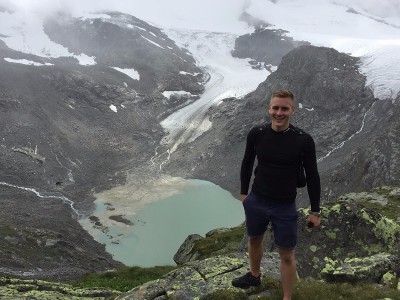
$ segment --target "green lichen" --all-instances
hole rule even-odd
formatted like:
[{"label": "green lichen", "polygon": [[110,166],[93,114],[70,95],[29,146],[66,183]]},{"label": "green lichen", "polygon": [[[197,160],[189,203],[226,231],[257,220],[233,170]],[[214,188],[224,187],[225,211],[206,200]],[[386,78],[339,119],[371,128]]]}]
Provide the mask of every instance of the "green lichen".
[{"label": "green lichen", "polygon": [[342,254],[343,250],[343,249],[338,247],[338,248],[335,249],[333,253],[334,253],[335,256],[338,256]]},{"label": "green lichen", "polygon": [[368,254],[369,255],[377,254],[378,253],[384,252],[387,250],[382,243],[372,243],[370,244],[364,240],[356,240],[355,243],[356,244],[361,248],[363,252]]},{"label": "green lichen", "polygon": [[310,248],[311,251],[315,253],[316,252],[318,247],[314,245],[311,245]]},{"label": "green lichen", "polygon": [[314,268],[318,268],[318,263],[319,265],[320,259],[317,257],[313,257],[312,262],[312,263],[314,267]]},{"label": "green lichen", "polygon": [[328,257],[325,257],[324,259],[325,265],[323,269],[322,268],[321,273],[328,273],[335,270],[335,266],[339,263],[339,260],[334,260]]},{"label": "green lichen", "polygon": [[330,209],[330,211],[332,211],[338,214],[339,212],[340,214],[341,204],[337,204],[333,205]]},{"label": "green lichen", "polygon": [[336,239],[337,236],[335,231],[331,230],[326,230],[325,233],[326,236],[331,239]]},{"label": "green lichen", "polygon": [[381,280],[382,284],[391,287],[395,287],[396,281],[396,276],[395,272],[391,271],[389,271],[383,275]]}]

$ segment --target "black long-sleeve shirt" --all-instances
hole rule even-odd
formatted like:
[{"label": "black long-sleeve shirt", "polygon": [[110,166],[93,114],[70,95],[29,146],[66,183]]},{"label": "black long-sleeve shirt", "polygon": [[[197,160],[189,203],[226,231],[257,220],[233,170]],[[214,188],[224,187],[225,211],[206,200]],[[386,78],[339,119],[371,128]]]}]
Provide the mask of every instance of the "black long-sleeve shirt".
[{"label": "black long-sleeve shirt", "polygon": [[[255,175],[252,187],[252,192],[268,201],[277,201],[294,202],[297,194],[297,177],[301,150],[299,146],[298,131],[291,124],[287,130],[280,132],[273,131],[270,124],[255,127],[251,129],[247,137],[246,149],[242,163],[240,176],[241,182],[241,194],[247,195],[249,188],[255,160],[257,156],[257,166],[255,170]],[[311,136],[303,131],[303,162],[307,180],[307,188],[312,211],[317,212],[320,210],[320,179],[317,166],[316,158],[315,143]]]}]

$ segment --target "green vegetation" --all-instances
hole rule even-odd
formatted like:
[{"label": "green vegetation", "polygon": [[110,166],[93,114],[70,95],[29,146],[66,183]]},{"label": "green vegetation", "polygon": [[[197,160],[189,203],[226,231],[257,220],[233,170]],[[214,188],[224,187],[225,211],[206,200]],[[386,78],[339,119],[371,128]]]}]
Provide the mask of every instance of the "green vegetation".
[{"label": "green vegetation", "polygon": [[213,256],[235,252],[238,250],[238,246],[244,235],[245,231],[245,226],[237,226],[239,227],[234,227],[226,231],[216,233],[206,237],[203,239],[196,241],[192,251],[194,253],[198,253],[199,255],[196,259],[204,259]]},{"label": "green vegetation", "polygon": [[149,268],[135,267],[125,267],[115,271],[110,271],[98,274],[92,273],[87,274],[78,280],[70,283],[71,285],[84,288],[93,288],[98,287],[125,292],[135,287],[143,284],[149,281],[155,280],[159,278],[163,275],[175,269],[175,266],[158,266]]},{"label": "green vegetation", "polygon": [[3,235],[13,236],[17,235],[17,231],[13,228],[9,226],[0,226],[0,234]]}]

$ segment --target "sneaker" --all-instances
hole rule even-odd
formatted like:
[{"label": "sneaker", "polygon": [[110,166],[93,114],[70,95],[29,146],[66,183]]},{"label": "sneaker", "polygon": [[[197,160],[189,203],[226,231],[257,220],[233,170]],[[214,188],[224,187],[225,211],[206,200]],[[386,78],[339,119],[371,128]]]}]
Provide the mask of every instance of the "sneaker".
[{"label": "sneaker", "polygon": [[251,272],[248,272],[248,273],[244,275],[233,280],[232,281],[232,285],[239,288],[246,289],[252,286],[260,286],[261,283],[260,276],[256,277],[251,274]]}]

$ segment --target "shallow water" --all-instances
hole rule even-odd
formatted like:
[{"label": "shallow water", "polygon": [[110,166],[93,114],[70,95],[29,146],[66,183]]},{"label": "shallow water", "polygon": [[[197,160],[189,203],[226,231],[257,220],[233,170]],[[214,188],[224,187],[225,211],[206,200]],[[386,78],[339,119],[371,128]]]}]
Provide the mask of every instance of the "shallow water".
[{"label": "shallow water", "polygon": [[[123,225],[119,222],[108,222],[109,231],[105,233],[93,228],[92,224],[87,219],[81,220],[82,226],[86,229],[100,242],[106,244],[106,250],[113,255],[114,259],[120,261],[129,266],[137,265],[146,267],[158,265],[174,265],[173,256],[187,236],[194,233],[202,235],[215,228],[236,226],[244,221],[243,205],[229,193],[218,186],[207,181],[195,180],[187,180],[184,188],[180,188],[179,192],[145,205],[138,210],[135,215],[126,218],[134,225]],[[107,199],[98,198],[96,202],[97,207],[93,215],[101,215],[109,207]],[[101,220],[103,224],[105,220]]]}]

